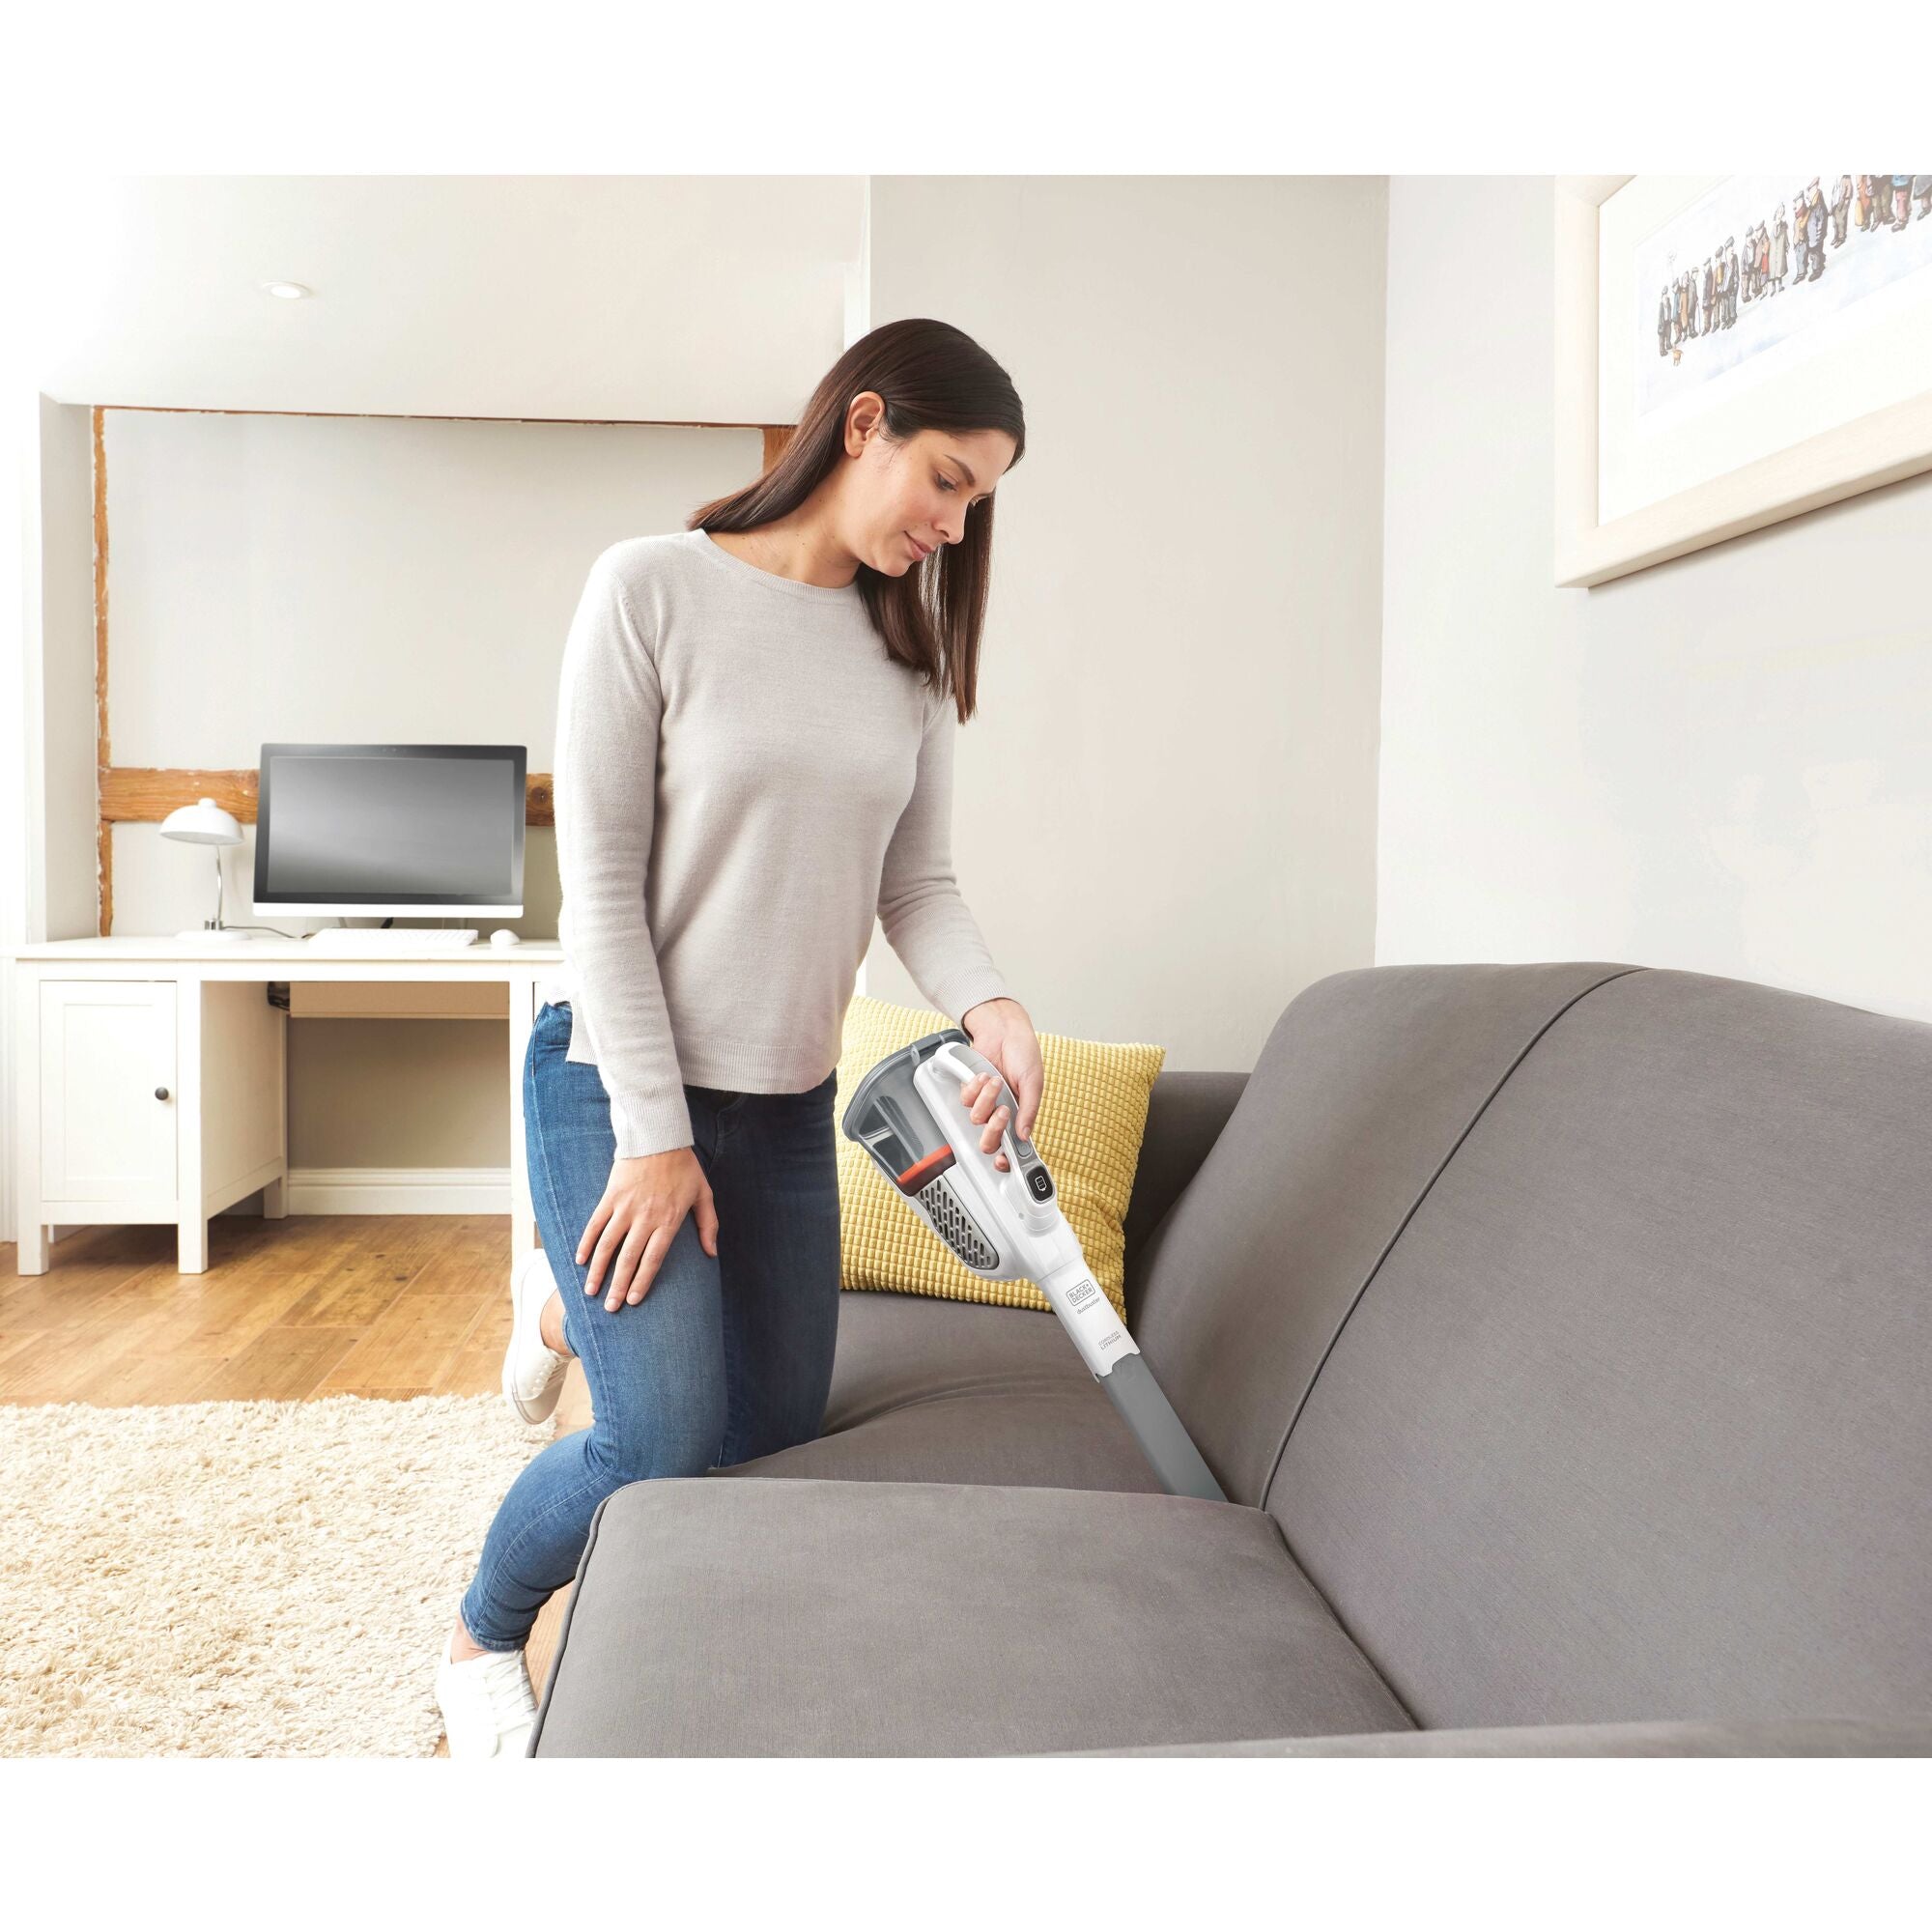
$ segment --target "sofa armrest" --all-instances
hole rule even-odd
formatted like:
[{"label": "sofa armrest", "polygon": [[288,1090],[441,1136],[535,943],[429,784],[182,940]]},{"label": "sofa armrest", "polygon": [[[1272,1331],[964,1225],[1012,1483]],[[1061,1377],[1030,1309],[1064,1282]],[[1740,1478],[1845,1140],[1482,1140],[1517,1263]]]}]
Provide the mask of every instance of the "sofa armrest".
[{"label": "sofa armrest", "polygon": [[1328,1737],[1320,1736],[1040,1753],[1054,1756],[1401,1757],[1910,1757],[1932,1756],[1932,1714],[1887,1719],[1820,1718],[1721,1721],[1667,1720],[1496,1728],[1442,1729]]},{"label": "sofa armrest", "polygon": [[1250,1076],[1245,1071],[1161,1070],[1151,1091],[1148,1117],[1123,1228],[1125,1258],[1130,1274],[1138,1251],[1192,1178],[1233,1112]]}]

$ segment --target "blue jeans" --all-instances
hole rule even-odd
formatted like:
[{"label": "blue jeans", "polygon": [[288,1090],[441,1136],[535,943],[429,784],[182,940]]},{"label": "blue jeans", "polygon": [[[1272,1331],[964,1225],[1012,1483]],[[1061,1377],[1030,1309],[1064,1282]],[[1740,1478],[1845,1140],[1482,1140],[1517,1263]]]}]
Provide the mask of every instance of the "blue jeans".
[{"label": "blue jeans", "polygon": [[517,1476],[494,1519],[460,1616],[476,1643],[492,1650],[521,1649],[546,1599],[574,1577],[596,1508],[614,1490],[640,1479],[698,1475],[810,1440],[820,1433],[829,1392],[839,1307],[839,1219],[835,1131],[836,1070],[811,1091],[792,1094],[740,1093],[685,1085],[695,1149],[712,1190],[719,1222],[716,1258],[703,1251],[694,1210],[685,1216],[643,1299],[606,1310],[610,1266],[594,1298],[583,1293],[590,1267],[574,1260],[582,1235],[604,1194],[616,1153],[607,1094],[597,1067],[566,1060],[573,1017],[568,1003],[540,1008],[525,1060],[524,1090],[529,1178],[536,1222],[563,1302],[564,1339],[582,1364],[594,1414],[592,1426],[549,1443]]}]

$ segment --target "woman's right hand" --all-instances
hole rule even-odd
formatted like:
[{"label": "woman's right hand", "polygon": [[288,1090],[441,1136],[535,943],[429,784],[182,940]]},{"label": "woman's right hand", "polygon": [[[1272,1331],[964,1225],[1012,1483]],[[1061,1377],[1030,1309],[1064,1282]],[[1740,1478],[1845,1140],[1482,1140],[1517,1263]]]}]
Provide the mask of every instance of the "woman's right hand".
[{"label": "woman's right hand", "polygon": [[580,1264],[590,1262],[585,1294],[595,1294],[608,1271],[610,1277],[604,1304],[609,1312],[643,1299],[688,1211],[696,1208],[696,1225],[706,1253],[716,1258],[718,1223],[711,1187],[693,1147],[686,1147],[653,1154],[614,1160],[605,1193],[583,1233],[575,1258]]}]

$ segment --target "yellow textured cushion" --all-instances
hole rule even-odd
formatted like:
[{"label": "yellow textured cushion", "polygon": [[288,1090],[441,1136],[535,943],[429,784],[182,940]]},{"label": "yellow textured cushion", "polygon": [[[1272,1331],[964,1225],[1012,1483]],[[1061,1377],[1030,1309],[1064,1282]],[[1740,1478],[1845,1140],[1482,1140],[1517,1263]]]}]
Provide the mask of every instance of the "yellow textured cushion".
[{"label": "yellow textured cushion", "polygon": [[[1125,1321],[1123,1224],[1141,1149],[1151,1089],[1166,1053],[1160,1045],[1102,1043],[1039,1033],[1044,1087],[1031,1140],[1053,1176],[1060,1205],[1083,1250],[1090,1270],[1118,1314]],[[843,1111],[861,1080],[882,1060],[914,1040],[954,1025],[949,1016],[857,995],[845,1012],[836,1108],[843,1288],[892,1291],[1042,1309],[1050,1305],[1031,1280],[988,1281],[966,1267],[923,1222],[865,1151],[842,1132]]]}]

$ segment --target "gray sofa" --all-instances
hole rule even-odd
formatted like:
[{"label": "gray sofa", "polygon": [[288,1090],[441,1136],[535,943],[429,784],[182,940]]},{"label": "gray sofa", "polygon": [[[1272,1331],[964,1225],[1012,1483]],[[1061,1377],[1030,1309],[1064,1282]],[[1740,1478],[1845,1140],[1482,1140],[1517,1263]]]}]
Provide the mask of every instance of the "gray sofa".
[{"label": "gray sofa", "polygon": [[1932,1026],[1733,980],[1610,963],[1384,966],[1331,975],[1292,1001],[1250,1074],[1167,1071],[1156,1081],[1127,1229],[1130,1326],[1231,1501],[1165,1496],[1051,1314],[870,1292],[844,1295],[835,1384],[819,1439],[703,1477],[628,1485],[598,1509],[529,1748],[532,1755],[1932,1754]]}]

